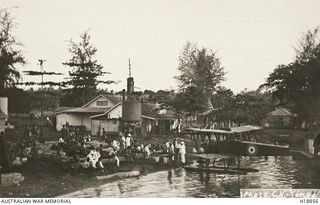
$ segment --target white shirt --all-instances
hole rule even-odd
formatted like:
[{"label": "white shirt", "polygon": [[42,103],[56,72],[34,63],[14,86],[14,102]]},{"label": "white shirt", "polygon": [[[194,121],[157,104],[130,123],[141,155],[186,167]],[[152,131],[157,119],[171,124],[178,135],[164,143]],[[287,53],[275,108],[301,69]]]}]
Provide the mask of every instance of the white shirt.
[{"label": "white shirt", "polygon": [[126,140],[125,143],[126,141],[126,145],[127,147],[131,146],[131,139],[132,138],[128,137],[124,140]]},{"label": "white shirt", "polygon": [[145,149],[144,149],[148,156],[151,154],[150,151],[149,146],[146,146]]},{"label": "white shirt", "polygon": [[112,146],[118,148],[118,143],[115,139],[114,141],[113,139]]},{"label": "white shirt", "polygon": [[180,154],[186,154],[186,152],[185,145],[180,145],[180,151],[179,149]]}]

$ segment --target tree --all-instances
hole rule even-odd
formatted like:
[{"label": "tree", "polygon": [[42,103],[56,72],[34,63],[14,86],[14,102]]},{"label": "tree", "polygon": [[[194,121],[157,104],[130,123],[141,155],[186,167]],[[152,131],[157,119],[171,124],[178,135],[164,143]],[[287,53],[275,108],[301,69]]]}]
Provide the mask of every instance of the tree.
[{"label": "tree", "polygon": [[261,88],[265,88],[271,91],[275,100],[278,100],[278,105],[281,105],[291,107],[301,121],[305,121],[311,123],[318,121],[320,121],[320,117],[318,113],[320,113],[320,41],[319,28],[308,31],[301,39],[295,49],[296,53],[295,60],[287,65],[279,65],[269,76],[264,84],[259,87]]},{"label": "tree", "polygon": [[177,93],[174,99],[173,105],[175,109],[178,113],[185,113],[193,115],[194,114],[198,111],[202,111],[205,110],[205,103],[203,102],[207,102],[207,98],[194,87],[188,87],[183,91],[185,92],[181,92]]},{"label": "tree", "polygon": [[216,121],[221,122],[227,122],[231,121],[239,125],[244,124],[255,124],[259,125],[266,118],[268,113],[272,110],[273,106],[271,95],[267,92],[263,93],[259,91],[242,91],[236,95],[229,89],[219,87],[214,95],[212,99],[212,105],[217,109],[210,113],[210,117]]},{"label": "tree", "polygon": [[0,89],[2,89],[13,86],[20,78],[20,74],[15,65],[21,64],[22,65],[26,63],[25,59],[20,48],[22,45],[16,38],[12,33],[15,26],[13,19],[8,11],[3,8],[0,12]]},{"label": "tree", "polygon": [[177,97],[186,97],[190,100],[191,97],[199,98],[192,101],[196,102],[201,101],[199,105],[188,107],[197,110],[188,110],[188,112],[192,112],[203,111],[204,105],[207,101],[213,94],[216,90],[217,87],[224,79],[225,74],[224,69],[221,65],[220,59],[216,55],[216,53],[209,50],[205,48],[198,49],[196,44],[189,42],[187,42],[183,49],[182,53],[179,57],[179,64],[178,69],[181,74],[175,77],[177,78],[179,85],[179,89],[180,95],[177,95]]},{"label": "tree", "polygon": [[35,100],[30,95],[30,93],[28,92],[23,90],[16,87],[9,87],[11,88],[7,88],[0,91],[0,95],[7,96],[9,99],[8,105],[8,109],[9,113],[14,113],[19,114],[26,113],[30,112],[32,108],[31,101]]},{"label": "tree", "polygon": [[[72,86],[72,89],[67,94],[66,98],[71,98],[75,99],[71,105],[74,106],[79,106],[85,103],[88,99],[93,97],[89,95],[96,91],[97,85],[101,83],[108,84],[115,83],[115,81],[108,80],[108,81],[99,80],[98,77],[110,73],[102,71],[103,66],[99,64],[95,58],[97,52],[97,48],[90,42],[91,38],[88,32],[84,32],[84,33],[80,35],[80,41],[76,42],[70,39],[70,44],[68,50],[71,54],[71,58],[67,62],[63,64],[68,66],[72,68],[69,74],[70,77],[66,84]],[[79,96],[82,96],[82,100],[79,99]],[[69,102],[66,99],[65,102]]]}]

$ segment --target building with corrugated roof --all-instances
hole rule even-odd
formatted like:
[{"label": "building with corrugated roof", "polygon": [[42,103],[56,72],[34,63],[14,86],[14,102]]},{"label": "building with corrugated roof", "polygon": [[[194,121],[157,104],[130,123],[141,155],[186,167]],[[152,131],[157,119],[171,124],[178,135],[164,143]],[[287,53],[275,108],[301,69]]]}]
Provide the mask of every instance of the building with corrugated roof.
[{"label": "building with corrugated roof", "polygon": [[[161,109],[157,103],[141,103],[141,111],[140,116],[138,121],[142,136],[143,135],[163,135],[169,133],[175,126],[177,119],[175,112],[171,110]],[[123,102],[119,102],[118,104],[101,114],[91,116],[92,130],[92,134],[95,135],[103,129],[108,133],[120,132],[121,121],[123,116]]]},{"label": "building with corrugated roof", "polygon": [[295,116],[295,114],[294,114],[287,108],[279,107],[281,108],[277,108],[268,114],[268,116],[265,121],[264,126],[265,124],[265,127],[281,128],[285,128],[290,127],[291,123]]},{"label": "building with corrugated roof", "polygon": [[81,126],[85,127],[86,130],[91,131],[91,119],[90,117],[94,115],[102,114],[114,106],[121,101],[121,98],[117,96],[111,95],[99,95],[81,107],[72,108],[68,109],[63,109],[57,112],[56,113],[56,128],[59,132],[61,130],[64,124],[68,123],[69,125],[76,126]]},{"label": "building with corrugated roof", "polygon": [[[60,109],[56,114],[56,130],[59,132],[66,123],[72,126],[83,126],[87,131],[91,131],[92,135],[98,135],[99,131],[101,133],[103,129],[107,132],[111,133],[120,131],[121,122],[123,115],[123,103],[120,97],[109,95],[99,95],[81,107]],[[139,123],[141,130],[141,134],[146,135],[162,135],[170,132],[173,128],[177,120],[177,117],[174,111],[160,108],[159,104],[155,103],[141,103],[141,112],[139,115]]]}]

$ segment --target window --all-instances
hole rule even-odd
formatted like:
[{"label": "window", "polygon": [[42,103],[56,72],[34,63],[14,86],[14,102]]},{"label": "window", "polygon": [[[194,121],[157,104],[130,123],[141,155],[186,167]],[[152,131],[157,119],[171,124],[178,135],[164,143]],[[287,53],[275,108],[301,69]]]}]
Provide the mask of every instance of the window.
[{"label": "window", "polygon": [[97,101],[97,106],[108,106],[108,101]]}]

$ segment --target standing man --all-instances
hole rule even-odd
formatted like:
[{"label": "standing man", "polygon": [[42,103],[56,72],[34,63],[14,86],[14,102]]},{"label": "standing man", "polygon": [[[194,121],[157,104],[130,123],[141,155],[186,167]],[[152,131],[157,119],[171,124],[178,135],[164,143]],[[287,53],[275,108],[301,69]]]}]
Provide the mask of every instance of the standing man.
[{"label": "standing man", "polygon": [[175,147],[175,160],[178,161],[180,160],[180,153],[179,155],[181,145],[178,140],[179,139],[175,139],[174,143]]},{"label": "standing man", "polygon": [[125,137],[123,133],[120,133],[121,138],[120,139],[120,149],[121,151],[125,149],[126,148],[125,141],[126,143]]},{"label": "standing man", "polygon": [[125,148],[128,149],[126,148],[131,147],[131,140],[132,142],[131,134],[129,133],[126,138],[125,141]]},{"label": "standing man", "polygon": [[174,159],[175,150],[174,146],[172,142],[169,142],[169,147],[168,151],[169,157],[169,162],[171,163]]},{"label": "standing man", "polygon": [[102,139],[106,141],[106,132],[104,127],[102,130]]},{"label": "standing man", "polygon": [[180,150],[179,150],[181,162],[184,164],[185,163],[185,159],[186,149],[184,142],[182,141],[180,146]]}]

